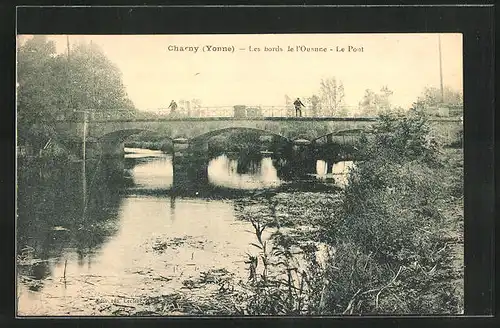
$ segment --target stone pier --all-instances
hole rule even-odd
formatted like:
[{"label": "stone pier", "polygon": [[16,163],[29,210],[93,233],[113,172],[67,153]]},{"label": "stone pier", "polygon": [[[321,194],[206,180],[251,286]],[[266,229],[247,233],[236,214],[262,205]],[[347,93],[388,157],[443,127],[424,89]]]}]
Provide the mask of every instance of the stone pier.
[{"label": "stone pier", "polygon": [[294,175],[303,176],[307,175],[309,173],[315,173],[315,165],[313,148],[310,141],[305,139],[298,139],[293,141],[291,156],[290,160],[292,171]]},{"label": "stone pier", "polygon": [[174,194],[181,194],[191,193],[195,194],[199,188],[208,182],[208,156],[204,156],[195,150],[186,138],[177,138],[173,140],[174,155],[172,160],[173,166],[174,179],[172,189]]}]

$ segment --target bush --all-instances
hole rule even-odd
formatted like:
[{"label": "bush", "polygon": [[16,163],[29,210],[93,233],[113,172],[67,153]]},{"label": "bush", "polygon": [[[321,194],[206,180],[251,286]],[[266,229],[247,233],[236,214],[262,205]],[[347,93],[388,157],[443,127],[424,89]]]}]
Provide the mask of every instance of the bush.
[{"label": "bush", "polygon": [[359,144],[360,152],[363,158],[373,159],[382,158],[392,162],[402,162],[416,160],[422,161],[430,165],[434,165],[438,164],[438,143],[430,135],[430,125],[425,115],[418,113],[411,113],[407,116],[402,116],[394,114],[381,115],[378,122],[372,127],[371,138],[366,135],[362,135]]},{"label": "bush", "polygon": [[330,306],[326,312],[333,313],[455,313],[461,298],[451,285],[452,277],[450,271],[451,256],[447,252],[445,234],[449,227],[443,209],[452,189],[457,194],[456,186],[451,187],[444,182],[448,168],[441,161],[438,145],[428,138],[429,127],[425,117],[416,114],[408,117],[382,116],[374,128],[375,136],[370,139],[366,138],[361,147],[366,159],[351,172],[348,185],[345,191],[343,209],[339,219],[328,227],[332,245],[337,249],[335,255],[330,258],[326,275],[329,282],[328,297]]},{"label": "bush", "polygon": [[397,260],[404,264],[426,257],[435,247],[436,239],[443,228],[444,220],[438,208],[438,200],[443,191],[440,182],[439,177],[435,177],[435,172],[425,166],[420,162],[410,162],[405,164],[391,163],[379,158],[378,160],[365,162],[358,166],[351,175],[351,180],[345,192],[343,219],[338,220],[338,225],[333,233],[340,240],[348,240],[360,245],[365,252],[373,251],[380,260]]}]

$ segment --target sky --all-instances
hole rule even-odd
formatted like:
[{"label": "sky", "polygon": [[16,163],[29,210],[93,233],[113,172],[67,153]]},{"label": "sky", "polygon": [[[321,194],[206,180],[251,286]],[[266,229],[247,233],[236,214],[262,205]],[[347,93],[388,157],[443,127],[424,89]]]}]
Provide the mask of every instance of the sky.
[{"label": "sky", "polygon": [[[284,105],[286,94],[292,98],[309,96],[319,93],[321,79],[335,77],[343,82],[345,91],[345,101],[347,105],[356,106],[367,88],[377,91],[386,84],[394,93],[391,99],[393,104],[408,108],[427,86],[440,88],[438,37],[441,41],[443,84],[461,92],[463,86],[462,34],[427,34],[289,34],[229,35],[69,35],[70,44],[91,41],[100,46],[109,59],[122,71],[124,84],[129,97],[138,109],[145,110],[167,107],[171,100],[186,100],[197,98],[201,100],[203,106],[222,106],[245,105],[278,106]],[[66,52],[66,35],[51,35],[47,37],[56,42],[57,52]],[[297,52],[297,45],[312,48],[326,48],[327,52]],[[207,46],[227,47],[235,51],[207,51]],[[172,51],[176,47],[199,47],[197,51]],[[282,52],[264,51],[264,47],[281,47]],[[363,51],[348,51],[350,46],[356,48]],[[260,51],[250,51],[249,47],[260,48]],[[345,52],[336,52],[337,48],[344,48]],[[288,51],[289,47],[295,51]]]}]

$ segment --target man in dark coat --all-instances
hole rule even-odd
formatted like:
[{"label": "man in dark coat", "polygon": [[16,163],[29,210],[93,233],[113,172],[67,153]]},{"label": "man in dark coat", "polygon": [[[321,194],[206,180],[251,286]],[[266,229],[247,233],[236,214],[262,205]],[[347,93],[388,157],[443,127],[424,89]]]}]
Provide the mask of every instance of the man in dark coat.
[{"label": "man in dark coat", "polygon": [[177,107],[177,105],[175,101],[173,100],[172,100],[168,108],[171,109],[171,113],[174,113]]},{"label": "man in dark coat", "polygon": [[294,102],[293,104],[294,104],[296,112],[296,116],[298,117],[298,116],[302,117],[301,107],[305,107],[305,106],[298,97]]}]

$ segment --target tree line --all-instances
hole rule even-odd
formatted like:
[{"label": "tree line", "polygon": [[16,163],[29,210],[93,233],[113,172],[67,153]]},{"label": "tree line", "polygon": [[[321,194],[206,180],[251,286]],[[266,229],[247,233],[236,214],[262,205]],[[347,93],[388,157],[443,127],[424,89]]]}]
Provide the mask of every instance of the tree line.
[{"label": "tree line", "polygon": [[[345,93],[343,81],[333,76],[321,80],[318,92],[310,96],[302,97],[310,112],[311,116],[334,116],[341,117],[350,116],[354,115],[352,106],[348,106],[345,101]],[[459,108],[463,108],[463,97],[462,93],[449,87],[444,87],[442,95],[439,88],[433,87],[425,87],[420,95],[412,105],[412,108],[432,114],[436,114],[439,107]],[[355,112],[364,116],[376,116],[386,114],[393,112],[403,112],[407,110],[399,106],[395,106],[391,101],[393,91],[387,86],[382,86],[378,92],[371,89],[366,89],[364,95],[355,108]],[[293,108],[293,99],[289,96],[285,94],[285,101],[287,108]]]}]

